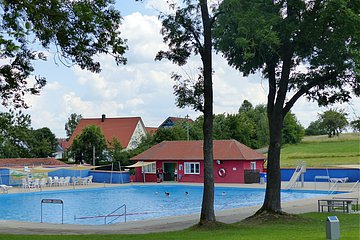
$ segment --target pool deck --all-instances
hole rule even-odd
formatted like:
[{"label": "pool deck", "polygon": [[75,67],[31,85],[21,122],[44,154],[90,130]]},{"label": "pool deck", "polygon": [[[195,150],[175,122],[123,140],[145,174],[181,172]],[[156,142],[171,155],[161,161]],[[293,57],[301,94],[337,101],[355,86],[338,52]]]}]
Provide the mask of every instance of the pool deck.
[{"label": "pool deck", "polygon": [[[87,234],[128,234],[173,231],[185,229],[198,223],[199,219],[199,214],[191,214],[182,216],[170,217],[141,221],[122,223],[110,225],[79,225],[61,224],[41,223],[0,220],[0,234],[31,234],[40,235]],[[285,212],[294,214],[310,212],[317,212],[317,199],[331,199],[335,195],[330,195],[317,198],[296,200],[296,201],[282,203],[282,208]],[[245,207],[236,209],[226,210],[216,212],[216,217],[218,221],[226,223],[232,223],[240,221],[252,215],[258,210],[260,206],[253,206],[251,207]],[[131,184],[105,184],[107,185],[94,183],[94,184],[82,186],[76,186],[76,189],[83,188],[93,188],[119,186],[127,186]],[[265,188],[265,184],[217,184],[217,186],[233,186],[247,188]],[[359,198],[359,184],[352,193],[338,194],[337,197],[355,197]],[[338,191],[348,191],[353,187],[354,183],[343,183],[338,185]],[[319,190],[329,190],[329,183],[316,183],[316,189]],[[304,188],[296,188],[294,189],[314,190],[315,183],[311,182],[305,182]],[[9,189],[9,194],[21,192],[21,189],[15,188]],[[74,189],[73,187],[57,188],[46,188],[46,190]],[[286,186],[287,182],[282,182],[283,186]],[[149,183],[145,185],[155,185],[157,184]],[[203,185],[201,184],[188,184],[191,185]],[[176,183],[164,183],[167,184],[178,184]],[[145,184],[134,184],[132,185],[143,185]]]}]

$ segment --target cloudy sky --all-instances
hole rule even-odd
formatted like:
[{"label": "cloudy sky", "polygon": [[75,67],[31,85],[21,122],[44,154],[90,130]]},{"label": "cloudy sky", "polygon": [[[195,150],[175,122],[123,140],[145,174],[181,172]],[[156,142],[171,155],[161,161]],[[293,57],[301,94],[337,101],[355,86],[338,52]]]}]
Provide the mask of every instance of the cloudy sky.
[{"label": "cloudy sky", "polygon": [[[47,62],[37,62],[35,75],[41,75],[47,77],[48,83],[39,96],[27,96],[26,100],[31,107],[24,112],[31,115],[33,128],[49,127],[57,137],[65,137],[64,125],[71,113],[80,114],[84,117],[101,117],[102,113],[109,117],[140,116],[147,127],[157,127],[169,116],[183,117],[188,114],[191,118],[195,119],[201,114],[189,108],[181,109],[176,107],[173,92],[173,82],[170,78],[170,72],[195,75],[200,64],[198,56],[193,57],[186,66],[180,68],[166,60],[154,62],[154,57],[159,50],[165,50],[166,46],[163,42],[160,33],[161,24],[157,17],[158,10],[166,11],[166,0],[146,0],[141,3],[130,0],[118,0],[116,6],[123,16],[123,23],[121,28],[122,36],[127,39],[129,50],[125,53],[129,64],[122,66],[116,66],[113,59],[109,56],[99,56],[103,71],[99,75],[82,70],[78,67],[66,67],[56,61],[50,51]],[[236,113],[243,101],[247,99],[254,105],[266,103],[267,83],[259,74],[246,77],[228,66],[226,61],[219,55],[214,55],[214,110],[215,114],[226,113]],[[317,114],[327,109],[319,108],[316,103],[310,103],[301,98],[294,106],[293,111],[302,125],[306,127],[310,122],[317,119]],[[358,98],[349,104],[339,106],[350,113],[352,118],[355,111],[360,109],[360,102]],[[2,112],[7,110],[1,107]]]}]

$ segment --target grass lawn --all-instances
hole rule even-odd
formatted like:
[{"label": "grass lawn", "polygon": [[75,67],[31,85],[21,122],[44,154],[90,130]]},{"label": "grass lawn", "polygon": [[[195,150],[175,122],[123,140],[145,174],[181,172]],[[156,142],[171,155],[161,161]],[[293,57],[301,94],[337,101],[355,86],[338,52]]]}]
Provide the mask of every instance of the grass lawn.
[{"label": "grass lawn", "polygon": [[296,166],[296,161],[301,160],[306,162],[308,167],[318,167],[348,164],[359,164],[360,160],[360,133],[353,133],[351,134],[341,134],[340,137],[333,138],[329,138],[326,136],[320,136],[306,137],[301,143],[294,145],[286,145],[281,151],[281,167],[292,167]]},{"label": "grass lawn", "polygon": [[128,239],[135,240],[151,239],[156,240],[173,240],[177,239],[196,240],[200,240],[204,239],[209,240],[218,239],[225,240],[258,239],[276,240],[283,239],[325,239],[326,235],[326,220],[327,216],[336,215],[340,222],[340,233],[341,239],[355,240],[359,239],[359,214],[323,213],[308,213],[299,215],[301,217],[294,220],[280,220],[269,223],[256,224],[252,223],[241,222],[233,224],[223,224],[211,229],[201,229],[194,227],[181,231],[144,234],[122,235],[49,235],[44,236],[28,235],[0,235],[0,239],[13,240],[99,240],[124,240]]}]

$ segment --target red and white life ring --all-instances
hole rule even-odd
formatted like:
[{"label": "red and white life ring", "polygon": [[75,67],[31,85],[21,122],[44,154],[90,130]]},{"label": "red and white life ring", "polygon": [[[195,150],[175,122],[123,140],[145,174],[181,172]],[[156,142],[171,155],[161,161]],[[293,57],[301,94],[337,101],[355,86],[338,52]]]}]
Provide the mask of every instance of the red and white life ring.
[{"label": "red and white life ring", "polygon": [[220,177],[225,177],[226,175],[226,170],[224,168],[220,168],[222,169],[219,169],[218,174]]}]

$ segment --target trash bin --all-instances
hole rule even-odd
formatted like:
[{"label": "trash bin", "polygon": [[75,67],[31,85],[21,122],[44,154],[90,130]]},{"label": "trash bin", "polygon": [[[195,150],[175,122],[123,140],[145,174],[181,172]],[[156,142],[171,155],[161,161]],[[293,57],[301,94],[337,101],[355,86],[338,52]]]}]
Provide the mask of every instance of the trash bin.
[{"label": "trash bin", "polygon": [[260,171],[258,170],[249,169],[245,169],[244,172],[244,182],[247,183],[259,183],[260,181]]},{"label": "trash bin", "polygon": [[328,218],[327,216],[326,227],[326,239],[329,240],[336,240],[340,239],[340,224],[338,218],[335,216],[329,216]]},{"label": "trash bin", "polygon": [[260,175],[260,182],[261,184],[265,184],[267,181],[267,173],[261,172]]}]

